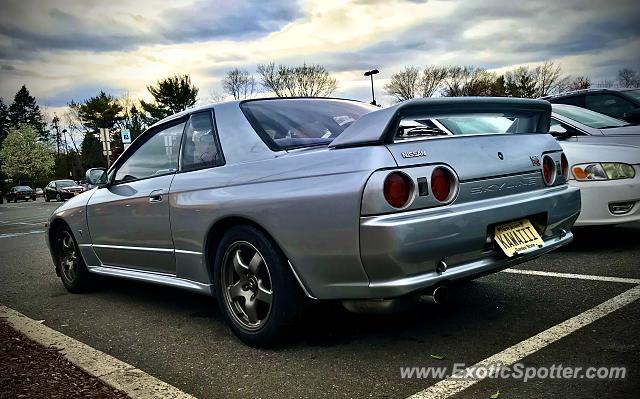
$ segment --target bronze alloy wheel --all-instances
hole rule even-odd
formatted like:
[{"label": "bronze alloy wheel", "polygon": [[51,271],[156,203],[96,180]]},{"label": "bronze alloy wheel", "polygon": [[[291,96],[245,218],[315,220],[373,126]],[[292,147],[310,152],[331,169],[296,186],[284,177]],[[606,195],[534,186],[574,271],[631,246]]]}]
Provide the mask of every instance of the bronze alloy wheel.
[{"label": "bronze alloy wheel", "polygon": [[222,281],[224,289],[224,301],[234,322],[244,329],[250,331],[256,331],[262,328],[270,317],[274,293],[272,287],[272,282],[269,267],[259,250],[253,245],[245,241],[236,241],[226,249],[222,264]]}]

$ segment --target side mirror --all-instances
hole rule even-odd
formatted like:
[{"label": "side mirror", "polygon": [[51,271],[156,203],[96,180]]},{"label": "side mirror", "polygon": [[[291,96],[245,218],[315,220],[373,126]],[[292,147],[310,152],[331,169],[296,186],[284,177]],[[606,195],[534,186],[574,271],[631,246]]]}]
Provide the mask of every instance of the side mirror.
[{"label": "side mirror", "polygon": [[640,123],[640,107],[626,113],[624,118],[627,122],[634,123]]},{"label": "side mirror", "polygon": [[549,130],[549,134],[550,134],[555,137],[566,137],[571,136],[571,133],[564,128],[563,126],[559,125],[552,125]]},{"label": "side mirror", "polygon": [[100,187],[107,185],[107,171],[103,168],[92,168],[87,170],[85,176],[87,181],[91,186],[95,186]]}]

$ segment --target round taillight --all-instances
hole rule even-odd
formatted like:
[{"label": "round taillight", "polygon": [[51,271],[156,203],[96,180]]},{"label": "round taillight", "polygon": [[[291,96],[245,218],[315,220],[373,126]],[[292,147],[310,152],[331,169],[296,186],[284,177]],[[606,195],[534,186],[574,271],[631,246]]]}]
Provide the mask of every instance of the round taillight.
[{"label": "round taillight", "polygon": [[568,172],[569,168],[568,161],[564,153],[562,153],[561,156],[561,169],[562,175],[566,181],[568,178]]},{"label": "round taillight", "polygon": [[451,195],[455,185],[455,177],[452,172],[448,169],[442,167],[438,167],[433,170],[431,177],[430,184],[432,193],[435,199],[441,202],[445,202]]},{"label": "round taillight", "polygon": [[408,176],[402,173],[396,172],[391,172],[386,178],[384,182],[383,192],[386,200],[393,208],[403,208],[409,202],[412,192],[412,182]]},{"label": "round taillight", "polygon": [[555,164],[551,157],[546,154],[543,158],[543,163],[542,168],[544,181],[547,186],[551,186],[554,183],[556,170],[555,169]]}]

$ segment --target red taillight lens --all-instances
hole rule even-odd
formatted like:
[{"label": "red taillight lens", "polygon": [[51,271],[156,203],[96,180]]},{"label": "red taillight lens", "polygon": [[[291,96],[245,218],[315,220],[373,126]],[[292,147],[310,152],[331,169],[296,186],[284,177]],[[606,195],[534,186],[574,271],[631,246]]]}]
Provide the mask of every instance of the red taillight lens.
[{"label": "red taillight lens", "polygon": [[566,181],[568,178],[568,167],[569,169],[568,161],[564,153],[562,153],[561,156],[561,171],[564,178]]},{"label": "red taillight lens", "polygon": [[396,172],[392,172],[385,179],[383,190],[386,201],[394,208],[402,208],[408,203],[411,196],[412,188],[412,182],[406,174]]},{"label": "red taillight lens", "polygon": [[555,177],[555,164],[551,157],[546,154],[543,158],[543,163],[542,167],[543,171],[543,178],[546,185],[549,186],[553,184]]},{"label": "red taillight lens", "polygon": [[455,183],[455,178],[452,173],[452,172],[445,168],[441,167],[438,167],[433,170],[431,177],[430,184],[432,193],[435,199],[441,202],[445,202],[450,196],[454,187]]}]

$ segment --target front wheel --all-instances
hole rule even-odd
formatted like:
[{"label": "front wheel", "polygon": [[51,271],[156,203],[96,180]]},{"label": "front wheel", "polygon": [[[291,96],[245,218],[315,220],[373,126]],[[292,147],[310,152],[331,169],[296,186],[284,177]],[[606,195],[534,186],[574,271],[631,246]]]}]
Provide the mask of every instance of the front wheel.
[{"label": "front wheel", "polygon": [[92,286],[93,280],[79,251],[78,245],[73,237],[69,228],[65,226],[57,229],[55,244],[57,263],[57,271],[66,289],[71,292],[76,293],[80,293],[88,291]]},{"label": "front wheel", "polygon": [[237,226],[230,229],[221,240],[214,264],[214,273],[215,289],[219,305],[225,318],[235,335],[248,345],[261,347],[270,346],[279,342],[290,333],[300,314],[304,300],[297,282],[289,269],[287,259],[272,240],[259,230],[251,226]]},{"label": "front wheel", "polygon": [[44,197],[45,202],[49,202],[50,200],[47,194],[45,194]]}]

